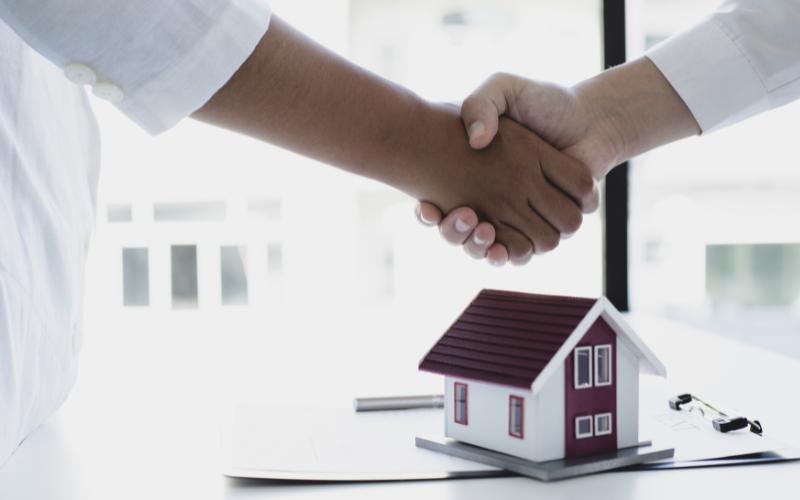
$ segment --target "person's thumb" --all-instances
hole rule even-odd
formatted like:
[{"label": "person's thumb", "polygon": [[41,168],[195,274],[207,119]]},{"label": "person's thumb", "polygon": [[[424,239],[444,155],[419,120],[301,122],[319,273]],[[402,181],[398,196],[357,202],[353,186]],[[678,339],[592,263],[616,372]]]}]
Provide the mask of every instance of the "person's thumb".
[{"label": "person's thumb", "polygon": [[470,146],[475,149],[480,149],[489,145],[496,134],[498,129],[498,111],[492,102],[488,99],[480,95],[473,94],[463,101],[461,109],[461,115],[468,134]]},{"label": "person's thumb", "polygon": [[497,132],[498,128],[499,117],[505,113],[507,108],[506,94],[513,91],[513,87],[506,74],[498,74],[492,76],[468,96],[463,102],[461,108],[461,115],[468,134],[470,146],[478,150],[489,145]]}]

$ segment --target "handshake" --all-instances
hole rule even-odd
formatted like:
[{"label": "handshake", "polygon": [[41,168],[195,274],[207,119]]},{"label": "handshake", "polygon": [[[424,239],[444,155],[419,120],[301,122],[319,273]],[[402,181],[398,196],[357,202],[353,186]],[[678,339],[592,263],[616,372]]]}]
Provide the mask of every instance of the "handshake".
[{"label": "handshake", "polygon": [[439,225],[443,237],[449,242],[462,245],[467,253],[476,259],[485,258],[492,264],[502,267],[507,261],[518,266],[527,263],[532,256],[547,253],[580,228],[583,214],[594,212],[599,206],[598,182],[614,166],[627,158],[619,131],[624,128],[614,122],[615,114],[601,113],[590,86],[569,88],[506,74],[495,74],[463,101],[460,113],[472,149],[480,154],[481,164],[471,168],[460,165],[449,186],[469,203],[464,204],[451,197],[422,196],[416,207],[416,216],[425,225]]},{"label": "handshake", "polygon": [[547,253],[580,228],[583,214],[594,212],[599,206],[598,182],[615,166],[632,157],[659,146],[700,132],[699,126],[686,105],[654,64],[645,57],[609,70],[569,88],[506,74],[493,75],[463,102],[460,113],[472,150],[483,155],[478,167],[459,166],[449,185],[461,198],[423,194],[416,208],[416,215],[423,224],[431,226],[438,224],[445,239],[454,244],[461,244],[469,255],[500,266],[508,262],[517,265],[526,264],[534,254]]},{"label": "handshake", "polygon": [[[596,121],[589,104],[576,91],[555,85],[528,80],[509,74],[495,74],[463,101],[460,113],[467,132],[470,146],[481,161],[474,167],[460,166],[448,186],[464,198],[442,197],[432,193],[430,198],[422,197],[415,210],[418,218],[425,225],[439,225],[441,233],[448,242],[463,245],[466,253],[475,258],[486,258],[490,264],[501,266],[508,262],[517,265],[526,264],[534,254],[541,255],[554,249],[561,241],[579,230],[583,215],[595,211],[599,205],[598,181],[617,163],[619,155]],[[467,205],[454,209],[455,199],[468,201]],[[449,212],[444,219],[442,211]]]}]

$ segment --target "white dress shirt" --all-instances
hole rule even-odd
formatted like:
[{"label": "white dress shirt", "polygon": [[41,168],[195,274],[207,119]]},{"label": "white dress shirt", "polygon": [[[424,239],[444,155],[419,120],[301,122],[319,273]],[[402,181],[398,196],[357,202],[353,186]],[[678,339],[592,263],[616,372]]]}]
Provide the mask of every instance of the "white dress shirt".
[{"label": "white dress shirt", "polygon": [[78,355],[83,341],[82,324],[84,263],[90,247],[95,218],[100,154],[99,132],[83,86],[109,101],[151,134],[162,132],[203,105],[232,75],[250,55],[269,25],[270,10],[261,0],[0,0],[0,187],[0,467],[28,434],[63,403],[76,380]]},{"label": "white dress shirt", "polygon": [[704,133],[716,130],[773,108],[781,106],[800,98],[800,0],[727,0],[718,10],[696,26],[665,41],[646,53],[673,86],[690,109]]}]

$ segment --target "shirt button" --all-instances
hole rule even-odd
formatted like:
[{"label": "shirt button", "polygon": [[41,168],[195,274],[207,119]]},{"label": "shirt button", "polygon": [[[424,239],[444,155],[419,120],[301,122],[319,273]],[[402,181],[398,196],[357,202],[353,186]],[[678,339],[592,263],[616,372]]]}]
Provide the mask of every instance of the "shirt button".
[{"label": "shirt button", "polygon": [[64,70],[65,77],[69,80],[77,84],[84,85],[93,85],[96,81],[96,74],[91,68],[85,65],[77,63],[71,63],[66,66]]},{"label": "shirt button", "polygon": [[105,82],[101,82],[95,84],[92,88],[92,92],[98,97],[113,103],[121,101],[123,99],[124,95],[123,91],[118,86]]}]

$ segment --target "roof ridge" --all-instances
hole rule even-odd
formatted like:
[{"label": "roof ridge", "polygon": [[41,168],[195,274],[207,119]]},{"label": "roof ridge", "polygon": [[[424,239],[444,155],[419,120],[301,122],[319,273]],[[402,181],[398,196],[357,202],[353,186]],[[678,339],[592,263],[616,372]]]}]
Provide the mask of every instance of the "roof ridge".
[{"label": "roof ridge", "polygon": [[595,304],[599,298],[595,298],[571,296],[540,294],[492,289],[483,289],[476,298],[485,297],[498,297],[517,299],[521,299],[525,301],[549,302],[554,303],[570,303],[574,304],[577,302],[588,304]]}]

